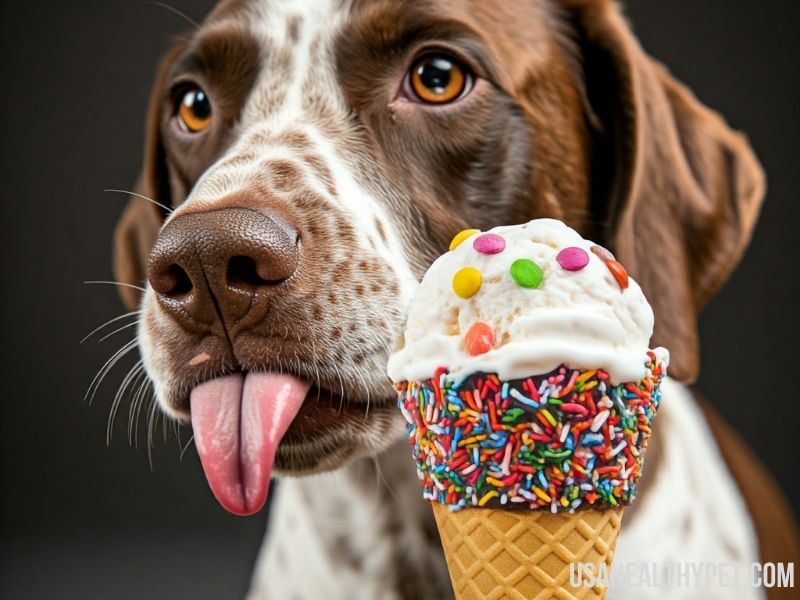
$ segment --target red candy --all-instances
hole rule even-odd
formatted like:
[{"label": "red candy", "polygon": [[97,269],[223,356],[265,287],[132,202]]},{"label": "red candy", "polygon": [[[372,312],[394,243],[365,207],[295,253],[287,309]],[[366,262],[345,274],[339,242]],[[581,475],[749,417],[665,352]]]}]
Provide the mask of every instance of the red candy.
[{"label": "red candy", "polygon": [[578,271],[584,268],[589,263],[589,254],[584,250],[577,247],[567,247],[560,251],[556,258],[560,266],[567,271]]},{"label": "red candy", "polygon": [[491,233],[487,233],[477,236],[473,243],[473,248],[477,251],[483,254],[497,254],[501,252],[505,249],[506,245],[505,239],[499,235]]},{"label": "red candy", "polygon": [[619,262],[612,260],[605,263],[607,267],[619,285],[623,289],[627,289],[629,282],[628,275],[624,267]]},{"label": "red candy", "polygon": [[464,345],[466,350],[470,355],[475,356],[485,353],[492,349],[495,344],[495,334],[492,328],[488,324],[481,322],[475,322],[467,331],[464,338]]}]

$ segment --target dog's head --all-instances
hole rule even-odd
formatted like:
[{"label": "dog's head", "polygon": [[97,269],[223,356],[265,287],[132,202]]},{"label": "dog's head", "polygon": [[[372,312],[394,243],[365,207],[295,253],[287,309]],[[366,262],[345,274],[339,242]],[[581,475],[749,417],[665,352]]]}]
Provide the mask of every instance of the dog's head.
[{"label": "dog's head", "polygon": [[[148,120],[144,168],[136,190],[171,210],[133,197],[118,226],[115,265],[119,281],[147,285],[142,298],[125,289],[125,301],[144,310],[138,340],[162,410],[187,421],[193,389],[221,398],[246,395],[249,373],[284,373],[276,381],[259,382],[259,393],[299,395],[302,403],[295,418],[256,415],[287,429],[274,460],[285,473],[334,468],[350,457],[380,450],[394,440],[400,427],[385,369],[388,348],[402,327],[405,306],[418,278],[458,230],[551,217],[562,219],[586,236],[612,249],[638,280],[655,308],[656,326],[653,343],[672,350],[671,375],[691,381],[697,373],[696,313],[724,281],[747,243],[763,192],[762,174],[744,139],[706,108],[640,49],[614,4],[603,0],[531,0],[493,4],[472,0],[394,2],[387,0],[249,0],[222,3],[193,34],[169,53],[158,72]],[[249,442],[239,440],[225,450],[242,450]]]}]

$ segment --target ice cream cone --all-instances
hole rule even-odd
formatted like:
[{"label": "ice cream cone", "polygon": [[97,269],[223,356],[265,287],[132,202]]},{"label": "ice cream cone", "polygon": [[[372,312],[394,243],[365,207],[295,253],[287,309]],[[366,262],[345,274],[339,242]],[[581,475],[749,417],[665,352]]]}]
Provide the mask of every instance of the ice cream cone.
[{"label": "ice cream cone", "polygon": [[471,229],[455,236],[448,252],[433,263],[414,294],[403,337],[389,360],[388,372],[398,391],[398,405],[406,420],[411,450],[425,497],[433,507],[457,600],[560,600],[604,598],[623,510],[634,501],[652,424],[661,400],[660,384],[665,376],[670,353],[664,348],[649,348],[654,316],[641,289],[609,252],[558,221],[543,219],[516,226],[498,227],[484,233]]},{"label": "ice cream cone", "polygon": [[606,589],[604,585],[574,587],[570,581],[570,563],[590,563],[596,576],[602,563],[609,572],[622,518],[623,508],[602,511],[588,510],[572,513],[552,513],[544,511],[515,511],[469,508],[454,512],[445,505],[434,503],[433,508],[442,541],[456,600],[570,600],[604,598]]}]

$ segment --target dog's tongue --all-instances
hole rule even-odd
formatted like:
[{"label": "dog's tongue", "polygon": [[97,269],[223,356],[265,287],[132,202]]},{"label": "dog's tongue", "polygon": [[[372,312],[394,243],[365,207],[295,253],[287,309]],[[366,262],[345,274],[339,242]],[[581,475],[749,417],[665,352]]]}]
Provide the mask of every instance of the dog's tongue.
[{"label": "dog's tongue", "polygon": [[215,496],[224,508],[237,515],[250,515],[260,510],[266,499],[276,448],[298,411],[309,389],[310,385],[291,375],[267,373],[248,373],[247,375],[235,374],[217,378],[197,386],[191,393],[191,417],[195,443],[208,481]]}]

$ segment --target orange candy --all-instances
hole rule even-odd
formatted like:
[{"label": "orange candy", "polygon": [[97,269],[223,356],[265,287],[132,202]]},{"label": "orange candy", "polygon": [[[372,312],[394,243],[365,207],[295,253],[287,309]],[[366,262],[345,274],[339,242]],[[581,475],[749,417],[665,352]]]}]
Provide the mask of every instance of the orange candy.
[{"label": "orange candy", "polygon": [[627,289],[629,283],[627,271],[625,269],[618,261],[615,260],[605,261],[605,264],[619,285],[623,289]]},{"label": "orange candy", "polygon": [[476,322],[470,326],[464,337],[464,345],[466,350],[470,355],[475,356],[485,353],[492,349],[495,344],[495,334],[490,325],[482,322]]}]

